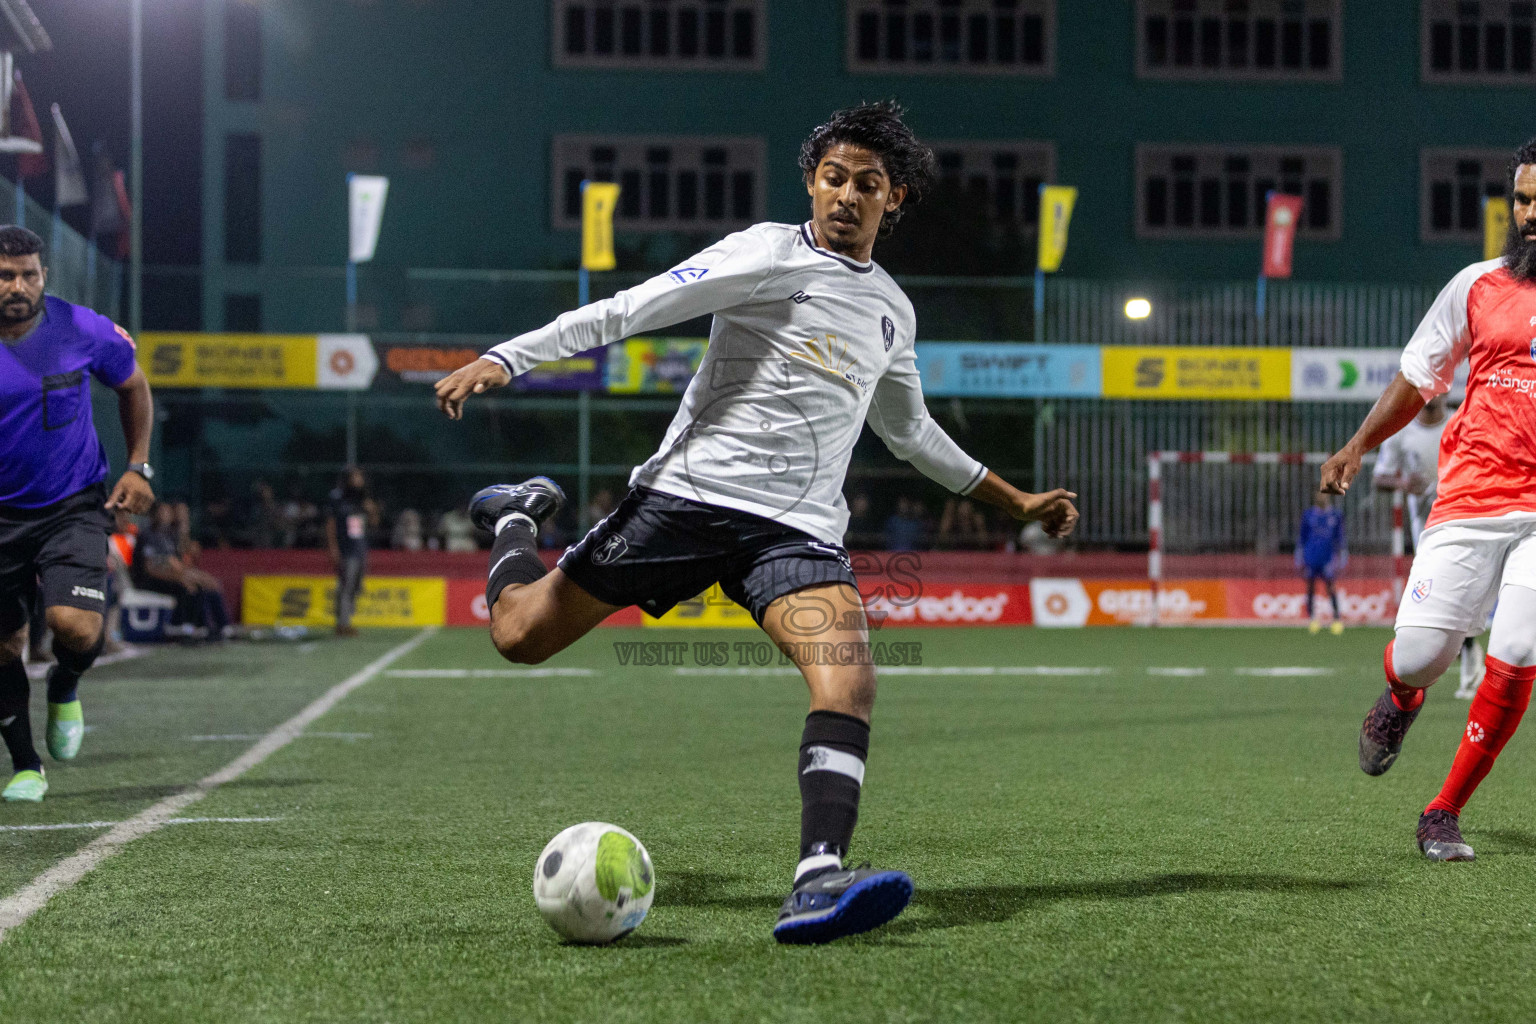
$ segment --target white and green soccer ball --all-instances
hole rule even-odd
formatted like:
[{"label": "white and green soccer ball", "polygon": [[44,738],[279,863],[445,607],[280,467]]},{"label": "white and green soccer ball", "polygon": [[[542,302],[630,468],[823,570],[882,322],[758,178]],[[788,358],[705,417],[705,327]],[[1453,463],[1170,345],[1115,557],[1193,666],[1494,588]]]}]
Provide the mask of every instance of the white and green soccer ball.
[{"label": "white and green soccer ball", "polygon": [[588,822],[565,829],[546,845],[535,866],[534,897],[541,915],[556,932],[569,941],[590,944],[605,944],[630,933],[644,920],[654,898],[655,878],[649,854],[637,838],[619,826],[601,822]]}]

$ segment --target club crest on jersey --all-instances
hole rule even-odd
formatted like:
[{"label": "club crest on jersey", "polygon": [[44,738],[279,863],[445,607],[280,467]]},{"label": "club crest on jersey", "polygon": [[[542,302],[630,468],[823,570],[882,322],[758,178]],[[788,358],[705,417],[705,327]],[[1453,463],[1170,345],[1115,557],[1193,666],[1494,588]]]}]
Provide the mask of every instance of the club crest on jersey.
[{"label": "club crest on jersey", "polygon": [[1423,579],[1416,583],[1412,589],[1411,594],[1414,601],[1421,604],[1430,594],[1432,586],[1432,579]]},{"label": "club crest on jersey", "polygon": [[691,267],[681,267],[670,271],[669,275],[679,283],[685,284],[699,280],[708,273],[709,268]]},{"label": "club crest on jersey", "polygon": [[885,351],[889,352],[893,345],[894,339],[895,326],[892,320],[887,316],[882,316],[881,321],[881,325]]},{"label": "club crest on jersey", "polygon": [[599,566],[606,565],[616,561],[627,552],[627,540],[619,534],[610,534],[596,548],[592,556],[592,564]]}]

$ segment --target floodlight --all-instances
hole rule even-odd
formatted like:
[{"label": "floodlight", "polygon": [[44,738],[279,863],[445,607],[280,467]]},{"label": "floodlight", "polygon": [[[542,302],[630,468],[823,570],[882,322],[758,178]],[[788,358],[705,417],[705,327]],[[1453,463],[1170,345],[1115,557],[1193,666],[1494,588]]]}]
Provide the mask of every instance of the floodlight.
[{"label": "floodlight", "polygon": [[1127,301],[1124,308],[1125,316],[1133,320],[1141,320],[1150,316],[1152,309],[1150,301],[1144,298],[1137,297]]}]

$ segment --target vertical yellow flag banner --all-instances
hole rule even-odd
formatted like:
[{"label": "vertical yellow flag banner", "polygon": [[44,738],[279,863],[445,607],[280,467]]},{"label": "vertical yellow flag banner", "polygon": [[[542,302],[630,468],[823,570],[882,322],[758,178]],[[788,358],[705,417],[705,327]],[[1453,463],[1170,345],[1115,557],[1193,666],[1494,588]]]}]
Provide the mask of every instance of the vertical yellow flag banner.
[{"label": "vertical yellow flag banner", "polygon": [[1502,197],[1489,197],[1484,199],[1484,260],[1491,260],[1499,257],[1503,252],[1509,227],[1510,211],[1508,202]]},{"label": "vertical yellow flag banner", "polygon": [[584,184],[582,195],[582,241],[581,266],[588,271],[612,271],[616,265],[612,221],[620,189],[617,184],[602,182],[589,182]]},{"label": "vertical yellow flag banner", "polygon": [[1077,188],[1066,186],[1041,186],[1037,268],[1045,272],[1056,272],[1060,268],[1067,246],[1069,224],[1078,193]]}]

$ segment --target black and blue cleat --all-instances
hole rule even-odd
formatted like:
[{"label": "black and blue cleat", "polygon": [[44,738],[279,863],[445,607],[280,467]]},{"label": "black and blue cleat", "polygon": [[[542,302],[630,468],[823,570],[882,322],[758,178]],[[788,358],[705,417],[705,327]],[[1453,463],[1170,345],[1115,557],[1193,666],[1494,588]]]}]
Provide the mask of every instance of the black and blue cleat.
[{"label": "black and blue cleat", "polygon": [[497,522],[509,514],[521,515],[535,529],[566,504],[566,496],[557,483],[548,477],[537,476],[518,484],[502,484],[489,486],[477,492],[469,503],[468,514],[474,525],[494,534]]},{"label": "black and blue cleat", "polygon": [[896,918],[911,900],[914,890],[912,880],[905,872],[875,870],[866,864],[854,869],[833,869],[817,874],[799,884],[783,905],[773,935],[782,944],[821,944],[874,929]]}]

